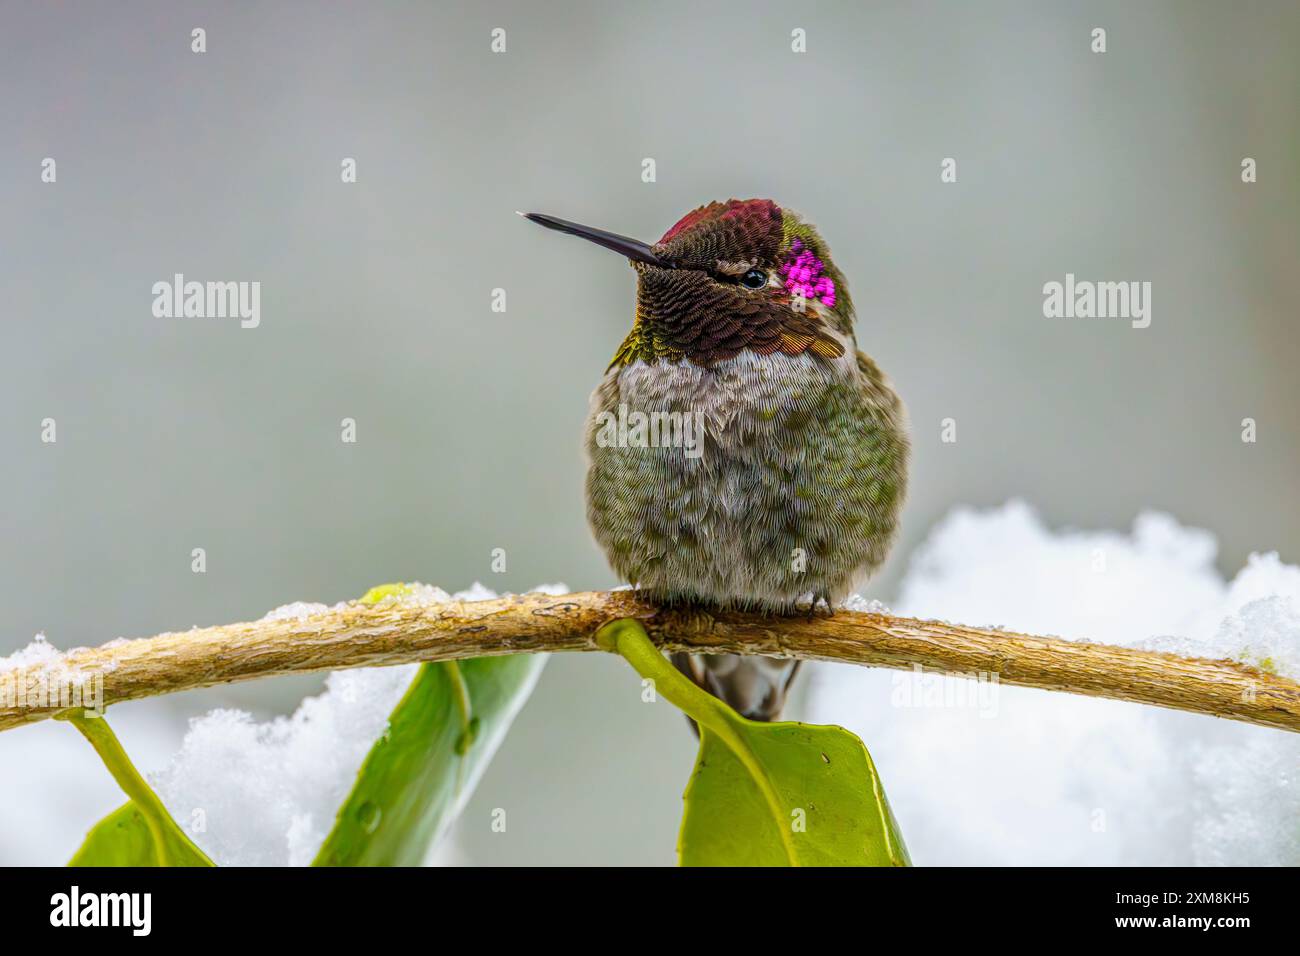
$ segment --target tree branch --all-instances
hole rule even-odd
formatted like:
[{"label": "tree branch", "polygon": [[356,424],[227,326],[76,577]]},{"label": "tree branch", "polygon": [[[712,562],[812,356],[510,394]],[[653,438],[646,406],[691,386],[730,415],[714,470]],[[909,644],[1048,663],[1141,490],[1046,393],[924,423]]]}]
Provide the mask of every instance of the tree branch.
[{"label": "tree branch", "polygon": [[41,698],[40,688],[69,678],[101,680],[103,705],[218,684],[303,672],[520,653],[597,650],[594,634],[602,623],[622,617],[637,618],[661,648],[707,653],[733,653],[844,662],[903,669],[919,665],[929,672],[993,675],[1002,683],[1138,702],[1222,717],[1300,732],[1300,684],[1236,662],[1200,659],[879,614],[843,611],[828,615],[773,618],[747,614],[659,608],[639,602],[630,591],[513,596],[482,602],[348,604],[301,619],[270,619],[198,629],[71,651],[56,664],[0,671],[0,730],[44,719],[68,707],[67,700]]}]

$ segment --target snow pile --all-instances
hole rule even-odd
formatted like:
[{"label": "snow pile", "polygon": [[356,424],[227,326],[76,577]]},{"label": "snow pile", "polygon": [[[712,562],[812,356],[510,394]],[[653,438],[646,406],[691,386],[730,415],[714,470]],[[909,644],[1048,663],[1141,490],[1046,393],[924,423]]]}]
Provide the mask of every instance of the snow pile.
[{"label": "snow pile", "polygon": [[[386,731],[388,718],[409,685],[419,665],[339,671],[329,674],[324,694],[304,700],[293,715],[258,724],[248,713],[220,709],[193,721],[178,753],[166,770],[149,779],[179,823],[219,865],[309,865],[314,858],[374,741]],[[409,593],[384,600],[427,604],[494,599],[497,595],[476,581],[472,588],[450,596],[440,588],[416,583]],[[270,612],[268,619],[301,619],[326,608],[298,603]],[[556,595],[568,592],[564,585],[545,585],[535,589]]]},{"label": "snow pile", "polygon": [[15,681],[18,675],[10,673],[22,669],[28,669],[27,681],[29,685],[39,682],[45,684],[81,685],[94,676],[70,665],[67,660],[67,652],[61,651],[50,644],[43,633],[38,633],[28,645],[5,657],[0,657],[0,680]]},{"label": "snow pile", "polygon": [[84,671],[70,664],[66,655],[48,642],[43,633],[38,633],[29,645],[6,657],[0,657],[0,703],[10,707],[81,708],[84,712],[103,713],[103,696],[104,674],[117,668],[113,662],[98,671]]},{"label": "snow pile", "polygon": [[[922,864],[1300,864],[1300,735],[1138,705],[958,679],[822,664],[815,669],[807,719],[845,725],[859,734],[872,752],[915,862]],[[1215,540],[1205,531],[1183,528],[1167,515],[1142,514],[1130,534],[1049,530],[1029,507],[1016,501],[982,513],[960,508],[943,521],[915,554],[893,610],[899,614],[1242,661],[1300,679],[1300,568],[1282,563],[1276,555],[1254,556],[1229,584],[1214,569]]]},{"label": "snow pile", "polygon": [[150,781],[177,820],[218,865],[308,865],[325,838],[367,752],[386,727],[388,717],[412,679],[418,664],[394,667],[334,672],[328,677],[324,694],[305,699],[292,716],[259,723],[242,710],[216,710],[192,721],[179,752],[164,772],[150,776]]},{"label": "snow pile", "polygon": [[263,616],[262,621],[268,621],[291,620],[301,622],[314,615],[326,612],[331,609],[323,603],[299,602],[293,602],[274,609]]},{"label": "snow pile", "polygon": [[38,633],[30,644],[6,657],[0,657],[0,674],[21,668],[38,667],[49,669],[61,667],[64,655],[50,644],[43,633]]}]

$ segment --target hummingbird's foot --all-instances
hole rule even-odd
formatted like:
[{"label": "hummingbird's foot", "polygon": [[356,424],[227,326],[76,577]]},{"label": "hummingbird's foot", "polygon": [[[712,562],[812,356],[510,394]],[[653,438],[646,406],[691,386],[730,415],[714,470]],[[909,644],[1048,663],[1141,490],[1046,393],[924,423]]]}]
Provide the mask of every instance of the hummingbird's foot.
[{"label": "hummingbird's foot", "polygon": [[807,607],[807,619],[812,620],[817,616],[818,606],[819,602],[825,605],[827,616],[833,616],[833,610],[828,592],[820,591],[811,592],[810,601]]},{"label": "hummingbird's foot", "polygon": [[825,605],[826,613],[827,617],[834,617],[834,607],[828,592],[821,592],[818,596]]},{"label": "hummingbird's foot", "polygon": [[826,617],[832,617],[834,612],[829,593],[825,591],[817,591],[812,594],[811,602],[808,607],[808,619],[811,620],[815,618],[819,602],[825,605]]}]

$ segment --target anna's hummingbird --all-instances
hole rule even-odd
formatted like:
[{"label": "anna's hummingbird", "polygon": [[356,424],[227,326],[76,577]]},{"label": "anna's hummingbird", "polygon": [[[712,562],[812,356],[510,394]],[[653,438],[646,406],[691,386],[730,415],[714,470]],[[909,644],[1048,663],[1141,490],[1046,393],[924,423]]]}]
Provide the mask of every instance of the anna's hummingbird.
[{"label": "anna's hummingbird", "polygon": [[[635,321],[592,397],[586,435],[588,518],[613,569],[655,602],[790,613],[803,601],[836,603],[882,563],[894,538],[905,489],[909,449],[905,411],[884,373],[855,345],[853,308],[843,276],[815,228],[768,199],[708,203],[685,216],[654,245],[544,215],[526,214],[536,223],[598,243],[627,257],[638,277]],[[673,663],[689,677],[751,719],[777,719],[798,663],[752,656],[675,654]]]}]

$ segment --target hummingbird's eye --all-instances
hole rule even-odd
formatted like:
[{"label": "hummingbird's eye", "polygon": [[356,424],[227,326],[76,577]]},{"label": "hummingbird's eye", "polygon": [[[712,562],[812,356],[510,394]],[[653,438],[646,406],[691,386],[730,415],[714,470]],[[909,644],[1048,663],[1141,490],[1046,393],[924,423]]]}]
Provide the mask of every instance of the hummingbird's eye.
[{"label": "hummingbird's eye", "polygon": [[740,283],[747,288],[755,290],[763,288],[768,284],[768,276],[766,272],[760,269],[751,269],[740,278]]}]

